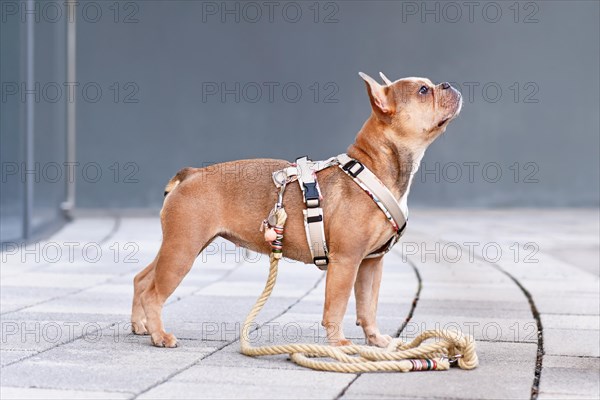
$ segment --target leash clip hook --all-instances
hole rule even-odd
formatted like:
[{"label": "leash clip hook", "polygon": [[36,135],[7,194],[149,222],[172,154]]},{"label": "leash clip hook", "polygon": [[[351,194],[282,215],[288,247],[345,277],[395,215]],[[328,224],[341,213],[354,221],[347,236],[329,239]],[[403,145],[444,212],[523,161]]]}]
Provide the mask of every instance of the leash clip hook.
[{"label": "leash clip hook", "polygon": [[444,359],[449,360],[447,361],[451,364],[457,363],[458,359],[463,358],[463,355],[461,354],[457,354],[453,356],[443,355],[441,357],[442,361]]},{"label": "leash clip hook", "polygon": [[290,180],[289,177],[281,182],[281,186],[278,195],[278,197],[276,205],[276,210],[278,210],[282,208],[283,206],[283,198],[286,187],[286,186]]}]

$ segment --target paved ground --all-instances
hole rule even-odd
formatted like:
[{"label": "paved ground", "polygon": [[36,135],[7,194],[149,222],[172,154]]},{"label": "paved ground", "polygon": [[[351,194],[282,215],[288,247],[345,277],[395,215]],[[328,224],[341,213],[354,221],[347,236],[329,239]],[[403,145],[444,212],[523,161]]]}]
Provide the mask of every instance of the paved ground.
[{"label": "paved ground", "polygon": [[[148,338],[129,335],[129,313],[133,275],[152,259],[160,242],[158,218],[130,218],[78,219],[47,241],[22,248],[4,247],[1,268],[1,398],[332,398],[355,399],[380,398],[529,398],[539,392],[539,398],[600,398],[599,214],[597,210],[523,211],[412,211],[410,225],[402,243],[387,258],[380,301],[379,323],[383,331],[409,338],[421,330],[437,327],[457,327],[475,334],[481,366],[473,371],[363,374],[359,375],[316,372],[297,367],[283,356],[257,359],[239,355],[238,328],[261,290],[267,271],[267,258],[249,254],[222,241],[208,248],[163,311],[167,328],[179,337],[181,346],[171,350],[153,348]],[[256,344],[299,341],[322,342],[324,334],[319,325],[324,291],[323,274],[313,266],[285,262],[274,295],[258,320],[262,325],[255,338]],[[360,331],[354,326],[352,305],[344,328],[357,343],[362,341]],[[412,310],[413,314],[403,331],[398,332]]]}]

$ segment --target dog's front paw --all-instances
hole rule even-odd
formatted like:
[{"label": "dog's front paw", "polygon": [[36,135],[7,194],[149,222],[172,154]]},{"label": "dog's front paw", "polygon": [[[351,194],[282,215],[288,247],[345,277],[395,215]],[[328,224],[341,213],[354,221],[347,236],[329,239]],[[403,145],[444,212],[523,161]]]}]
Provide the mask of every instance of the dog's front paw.
[{"label": "dog's front paw", "polygon": [[177,347],[177,340],[175,336],[171,334],[164,332],[156,333],[151,334],[152,344],[157,347],[162,347],[173,348]]},{"label": "dog's front paw", "polygon": [[144,322],[140,321],[135,321],[137,322],[132,321],[131,324],[131,328],[133,333],[137,335],[148,335],[148,331],[147,330]]},{"label": "dog's front paw", "polygon": [[347,339],[340,339],[333,341],[329,341],[329,343],[330,345],[335,347],[344,346],[350,346],[354,344],[351,340]]},{"label": "dog's front paw", "polygon": [[368,345],[375,346],[383,348],[387,347],[390,342],[392,341],[392,337],[389,335],[376,334],[372,334],[367,336],[367,341]]}]

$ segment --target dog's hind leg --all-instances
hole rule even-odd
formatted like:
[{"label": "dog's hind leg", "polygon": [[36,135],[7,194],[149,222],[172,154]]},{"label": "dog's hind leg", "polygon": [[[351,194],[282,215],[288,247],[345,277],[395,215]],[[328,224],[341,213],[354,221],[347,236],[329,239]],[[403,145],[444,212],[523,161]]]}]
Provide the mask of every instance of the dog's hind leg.
[{"label": "dog's hind leg", "polygon": [[[155,268],[148,273],[149,281],[140,298],[147,320],[145,325],[154,345],[160,347],[176,347],[177,341],[174,335],[165,332],[161,317],[163,305],[169,296],[173,293],[192,266],[198,254],[215,236],[215,231],[210,225],[210,217],[198,219],[192,218],[188,215],[172,215],[180,213],[183,207],[178,207],[178,209],[172,208],[168,216],[163,217],[163,241],[156,260]],[[201,219],[204,223],[199,223]]]}]

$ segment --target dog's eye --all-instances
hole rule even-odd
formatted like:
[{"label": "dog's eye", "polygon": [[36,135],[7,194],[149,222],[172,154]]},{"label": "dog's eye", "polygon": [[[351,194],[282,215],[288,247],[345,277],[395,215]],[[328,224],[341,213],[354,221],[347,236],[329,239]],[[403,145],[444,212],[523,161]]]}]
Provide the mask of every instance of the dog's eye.
[{"label": "dog's eye", "polygon": [[419,90],[419,93],[423,95],[427,93],[429,89],[425,86],[421,86]]}]

